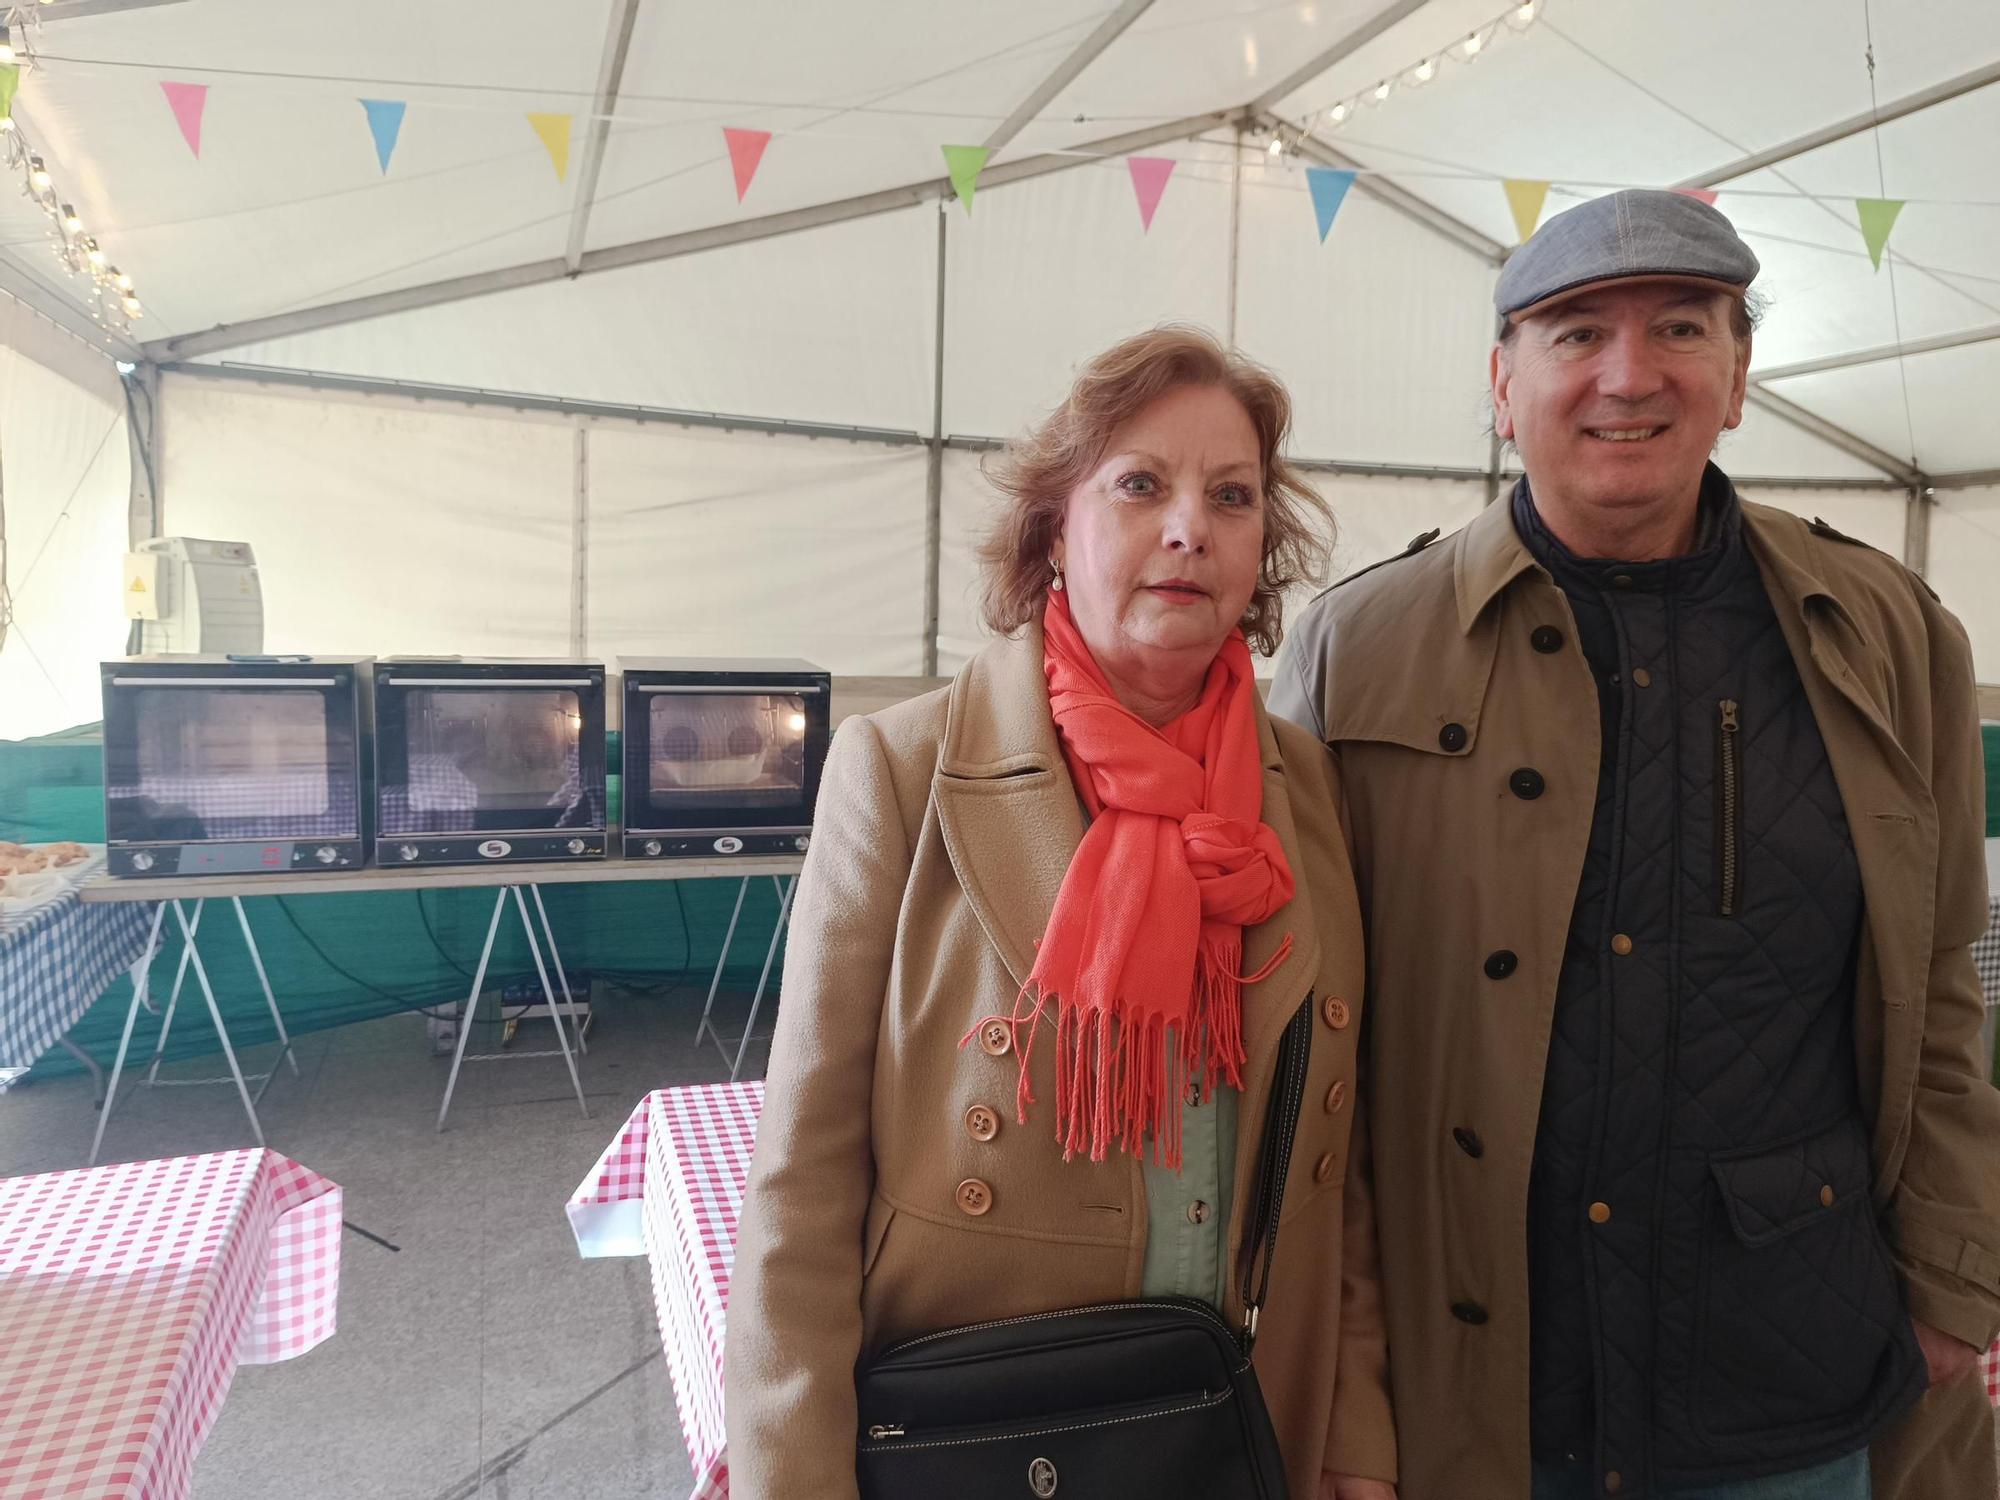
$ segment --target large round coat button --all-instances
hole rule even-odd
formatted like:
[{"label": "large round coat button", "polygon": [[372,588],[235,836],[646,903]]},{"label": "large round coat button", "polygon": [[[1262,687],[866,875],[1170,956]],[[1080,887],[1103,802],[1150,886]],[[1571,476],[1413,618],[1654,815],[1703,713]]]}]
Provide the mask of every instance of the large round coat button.
[{"label": "large round coat button", "polygon": [[1518,958],[1514,951],[1504,949],[1496,951],[1488,956],[1484,964],[1484,972],[1490,979],[1501,980],[1511,976],[1518,969]]},{"label": "large round coat button", "polygon": [[956,1204],[968,1216],[978,1217],[988,1212],[992,1206],[993,1196],[990,1186],[981,1179],[969,1178],[959,1184],[955,1193]]},{"label": "large round coat button", "polygon": [[1515,771],[1509,778],[1509,787],[1516,796],[1524,800],[1533,800],[1542,795],[1545,789],[1545,782],[1543,776],[1533,768],[1523,767]]},{"label": "large round coat button", "polygon": [[1011,1047],[1012,1035],[1010,1026],[1004,1021],[993,1019],[983,1024],[978,1032],[981,1048],[990,1055],[998,1057],[1007,1053]]},{"label": "large round coat button", "polygon": [[1543,654],[1553,654],[1561,650],[1564,643],[1564,633],[1555,627],[1545,625],[1535,629],[1531,635],[1531,645],[1536,652]]},{"label": "large round coat button", "polygon": [[1347,1090],[1347,1086],[1344,1080],[1337,1080],[1329,1087],[1324,1100],[1325,1113],[1332,1114],[1339,1112],[1344,1105]]},{"label": "large round coat button", "polygon": [[1327,1025],[1336,1030],[1343,1029],[1349,1024],[1351,1017],[1350,1008],[1344,1000],[1330,995],[1325,1001],[1323,1007],[1323,1016]]},{"label": "large round coat button", "polygon": [[1477,1326],[1485,1324],[1488,1320],[1488,1314],[1485,1308],[1476,1302],[1462,1301],[1453,1304],[1451,1308],[1452,1315],[1459,1320],[1470,1325]]},{"label": "large round coat button", "polygon": [[988,1106],[976,1104],[967,1109],[963,1118],[968,1134],[977,1141],[986,1142],[993,1140],[999,1131],[1000,1123],[997,1112]]},{"label": "large round coat button", "polygon": [[1326,1153],[1321,1155],[1315,1164],[1313,1171],[1313,1180],[1317,1183],[1324,1183],[1332,1174],[1336,1159],[1332,1153]]},{"label": "large round coat button", "polygon": [[1463,725],[1456,723],[1448,723],[1439,731],[1438,740],[1441,748],[1448,752],[1454,753],[1463,749],[1468,741],[1468,733]]},{"label": "large round coat button", "polygon": [[1483,1143],[1480,1138],[1474,1131],[1461,1127],[1455,1127],[1452,1132],[1453,1140],[1469,1158],[1478,1159],[1483,1156]]}]

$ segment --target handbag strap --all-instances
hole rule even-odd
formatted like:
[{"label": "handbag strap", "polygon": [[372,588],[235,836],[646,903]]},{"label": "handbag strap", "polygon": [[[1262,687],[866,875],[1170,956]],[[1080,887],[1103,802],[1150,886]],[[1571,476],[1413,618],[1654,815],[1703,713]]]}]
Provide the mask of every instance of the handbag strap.
[{"label": "handbag strap", "polygon": [[1264,1135],[1260,1147],[1254,1193],[1246,1219],[1239,1259],[1245,1319],[1241,1341],[1246,1358],[1255,1342],[1259,1312],[1268,1292],[1283,1198],[1301,1108],[1312,1040],[1314,995],[1308,994],[1281,1037]]}]

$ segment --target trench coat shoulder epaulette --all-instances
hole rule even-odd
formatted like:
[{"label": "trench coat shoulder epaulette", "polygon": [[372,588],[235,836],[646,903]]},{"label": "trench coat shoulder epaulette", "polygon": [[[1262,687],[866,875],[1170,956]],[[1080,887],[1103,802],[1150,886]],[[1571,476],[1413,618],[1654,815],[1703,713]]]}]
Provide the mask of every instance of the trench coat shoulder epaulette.
[{"label": "trench coat shoulder epaulette", "polygon": [[[1875,551],[1882,551],[1870,544],[1841,532],[1823,519],[1815,515],[1808,524],[1808,530],[1817,537]],[[1891,556],[1890,560],[1900,567],[1936,602],[1942,602],[1936,592],[1922,576]],[[1882,553],[1886,557],[1891,555]]]},{"label": "trench coat shoulder epaulette", "polygon": [[1442,533],[1441,528],[1434,528],[1417,536],[1400,552],[1347,575],[1319,592],[1311,602],[1315,602],[1336,590],[1382,568],[1404,560],[1421,552],[1437,540]]}]

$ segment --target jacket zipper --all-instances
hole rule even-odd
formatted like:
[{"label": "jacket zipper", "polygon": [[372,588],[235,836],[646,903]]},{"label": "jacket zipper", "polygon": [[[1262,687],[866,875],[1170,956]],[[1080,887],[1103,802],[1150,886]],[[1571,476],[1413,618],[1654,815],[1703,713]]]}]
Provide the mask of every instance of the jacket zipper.
[{"label": "jacket zipper", "polygon": [[1719,701],[1717,776],[1719,806],[1717,834],[1719,873],[1718,911],[1722,917],[1735,917],[1739,901],[1740,874],[1741,794],[1740,708],[1737,699],[1724,699]]},{"label": "jacket zipper", "polygon": [[980,1445],[1139,1422],[1220,1405],[1234,1397],[1234,1388],[1226,1387],[1218,1391],[1202,1391],[1140,1403],[1108,1407],[1096,1411],[1057,1415],[1040,1422],[1008,1423],[928,1429],[920,1428],[913,1433],[902,1423],[875,1424],[866,1428],[864,1448],[871,1444],[895,1447],[921,1448]]}]

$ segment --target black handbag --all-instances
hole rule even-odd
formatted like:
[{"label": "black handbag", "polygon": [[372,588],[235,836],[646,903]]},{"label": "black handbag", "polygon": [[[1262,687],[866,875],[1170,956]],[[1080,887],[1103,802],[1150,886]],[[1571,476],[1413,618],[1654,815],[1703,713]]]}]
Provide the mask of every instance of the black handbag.
[{"label": "black handbag", "polygon": [[1055,1496],[1143,1496],[1150,1500],[1286,1500],[1282,1458],[1250,1357],[1269,1276],[1312,1040],[1312,998],[1310,994],[1285,1030],[1239,1260],[1246,1319],[1238,1331],[1206,1302],[1174,1296],[1123,1300],[948,1329],[900,1342],[881,1351],[858,1375],[857,1473],[862,1500],[1046,1500]]}]

